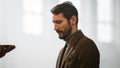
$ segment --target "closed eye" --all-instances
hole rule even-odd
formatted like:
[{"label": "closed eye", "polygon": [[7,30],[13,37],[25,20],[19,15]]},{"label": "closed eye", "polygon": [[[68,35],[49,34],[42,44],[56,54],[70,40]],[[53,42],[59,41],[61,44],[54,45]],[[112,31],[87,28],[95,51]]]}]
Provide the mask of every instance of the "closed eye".
[{"label": "closed eye", "polygon": [[55,20],[57,21],[52,21],[57,24],[60,24],[64,21],[60,20]]}]

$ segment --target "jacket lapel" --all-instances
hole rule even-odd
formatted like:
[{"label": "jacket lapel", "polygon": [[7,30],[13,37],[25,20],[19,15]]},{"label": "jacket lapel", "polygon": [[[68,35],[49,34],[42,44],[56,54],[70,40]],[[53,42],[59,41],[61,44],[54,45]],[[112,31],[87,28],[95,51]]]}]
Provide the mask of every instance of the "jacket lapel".
[{"label": "jacket lapel", "polygon": [[57,61],[56,68],[60,68],[60,65],[62,53],[63,50],[62,50],[59,55]]},{"label": "jacket lapel", "polygon": [[61,68],[62,68],[65,62],[65,61],[69,55],[70,55],[74,48],[75,47],[69,47],[68,49],[68,53],[64,56],[62,61],[61,64]]},{"label": "jacket lapel", "polygon": [[[69,40],[68,44],[69,42],[70,46],[68,49],[69,51],[68,52],[63,58],[61,62],[61,64],[60,68],[62,68],[64,66],[65,62],[65,61],[69,55],[70,55],[73,50],[74,50],[75,46],[79,40],[80,39],[82,39],[80,38],[84,36],[82,32],[81,31],[80,29],[79,31],[78,31],[73,35],[75,36],[71,36],[73,37]],[[70,48],[70,49],[69,50],[69,48]]]},{"label": "jacket lapel", "polygon": [[67,45],[65,45],[60,52],[58,57],[57,62],[56,68],[60,68],[62,63],[63,56]]}]

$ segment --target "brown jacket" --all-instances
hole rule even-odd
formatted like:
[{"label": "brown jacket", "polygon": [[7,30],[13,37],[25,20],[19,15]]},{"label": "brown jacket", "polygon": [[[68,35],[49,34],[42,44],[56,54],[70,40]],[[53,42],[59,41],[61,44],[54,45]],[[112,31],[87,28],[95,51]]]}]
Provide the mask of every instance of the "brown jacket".
[{"label": "brown jacket", "polygon": [[90,39],[83,35],[83,34],[80,30],[78,31],[70,38],[68,51],[66,55],[64,56],[63,56],[67,45],[64,46],[61,50],[58,57],[57,61],[56,68],[99,68],[100,56],[99,52],[94,42]]}]

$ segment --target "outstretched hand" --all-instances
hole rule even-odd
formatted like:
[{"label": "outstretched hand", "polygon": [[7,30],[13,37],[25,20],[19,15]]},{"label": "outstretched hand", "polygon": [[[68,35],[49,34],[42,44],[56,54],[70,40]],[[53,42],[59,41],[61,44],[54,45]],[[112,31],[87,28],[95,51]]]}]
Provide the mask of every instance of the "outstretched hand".
[{"label": "outstretched hand", "polygon": [[1,58],[7,54],[5,53],[7,53],[14,49],[15,47],[15,45],[0,45],[0,58]]}]

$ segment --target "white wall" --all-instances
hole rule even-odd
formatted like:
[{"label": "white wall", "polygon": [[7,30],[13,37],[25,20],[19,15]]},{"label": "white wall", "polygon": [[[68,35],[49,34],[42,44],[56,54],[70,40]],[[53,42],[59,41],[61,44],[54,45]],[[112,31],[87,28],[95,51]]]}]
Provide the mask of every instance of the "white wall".
[{"label": "white wall", "polygon": [[[53,31],[53,25],[52,25],[50,9],[56,4],[55,0],[43,0],[44,9],[41,10],[44,10],[43,15],[42,30],[42,34],[37,36],[35,35],[29,35],[23,32],[23,11],[22,7],[23,3],[22,0],[0,0],[0,44],[14,44],[16,47],[16,49],[7,54],[6,55],[6,56],[0,59],[0,68],[55,68],[56,61],[58,54],[59,50],[63,47],[64,43],[64,41],[59,40],[55,31]],[[120,63],[119,59],[120,55],[119,50],[120,52],[120,45],[119,47],[120,41],[120,35],[119,37],[120,32],[119,28],[120,28],[120,6],[120,0],[115,0],[114,3],[114,15],[113,15],[115,19],[114,20],[114,26],[115,24],[114,31],[115,29],[114,36],[114,44],[105,44],[97,42],[97,39],[96,36],[96,29],[93,28],[96,28],[96,6],[96,1],[92,0],[91,1],[85,0],[81,0],[82,3],[81,4],[82,8],[80,8],[80,12],[82,13],[80,19],[80,27],[78,28],[81,28],[85,34],[91,38],[96,41],[101,54],[101,63],[100,68],[118,68],[120,67],[119,63]],[[94,7],[95,9],[92,8]]]},{"label": "white wall", "polygon": [[[43,32],[42,34],[38,36],[32,35],[28,35],[23,32],[22,8],[22,0],[0,0],[0,44],[14,44],[16,47],[17,48],[6,55],[6,56],[0,59],[0,68],[54,68],[55,66],[56,60],[59,50],[62,46],[63,45],[60,43],[64,41],[60,41],[57,37],[57,34],[51,29],[53,29],[52,26],[50,11],[51,8],[44,9],[46,10],[44,14],[43,12],[43,19],[46,19],[44,20],[43,21]],[[46,18],[47,17],[49,18]]]}]

